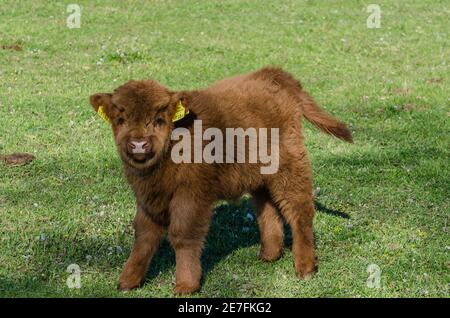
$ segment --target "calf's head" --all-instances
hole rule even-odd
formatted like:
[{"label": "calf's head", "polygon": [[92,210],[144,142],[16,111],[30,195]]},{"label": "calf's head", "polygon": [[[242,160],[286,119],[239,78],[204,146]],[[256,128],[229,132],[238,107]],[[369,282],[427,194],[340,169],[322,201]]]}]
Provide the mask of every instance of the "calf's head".
[{"label": "calf's head", "polygon": [[155,81],[130,81],[114,90],[114,93],[98,93],[90,96],[90,102],[96,112],[103,115],[111,124],[118,152],[124,164],[136,169],[147,169],[160,161],[168,149],[170,142],[170,137],[173,126],[172,120],[182,100],[182,93],[173,93]]}]

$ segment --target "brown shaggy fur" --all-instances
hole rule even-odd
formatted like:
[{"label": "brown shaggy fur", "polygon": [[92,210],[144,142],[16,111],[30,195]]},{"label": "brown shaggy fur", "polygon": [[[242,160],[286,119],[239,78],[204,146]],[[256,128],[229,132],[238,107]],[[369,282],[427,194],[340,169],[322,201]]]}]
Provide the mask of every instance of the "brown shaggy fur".
[{"label": "brown shaggy fur", "polygon": [[[292,246],[295,270],[299,278],[308,278],[317,270],[313,236],[313,224],[314,210],[312,188],[312,173],[303,139],[301,121],[303,116],[323,131],[352,143],[352,135],[345,125],[326,114],[302,88],[301,84],[288,73],[278,68],[266,67],[255,72],[222,80],[205,89],[190,91],[173,92],[155,81],[130,81],[116,89],[112,94],[101,93],[90,96],[90,101],[96,112],[101,104],[111,121],[118,152],[123,162],[124,173],[136,196],[137,212],[134,222],[135,238],[131,254],[125,265],[119,281],[119,290],[127,290],[138,287],[142,283],[149,264],[162,239],[166,234],[176,253],[176,286],[174,292],[180,294],[196,292],[200,287],[201,271],[200,259],[205,238],[210,224],[213,203],[220,199],[234,200],[246,193],[251,193],[254,199],[261,240],[260,258],[264,261],[275,261],[281,256],[283,249],[283,220],[292,227],[293,241]],[[176,164],[171,160],[170,151],[174,143],[170,138],[173,128],[181,126],[192,130],[193,119],[202,119],[203,130],[214,126],[224,132],[227,127],[279,128],[279,171],[274,174],[260,174],[261,163],[208,164],[204,162],[193,164],[186,163]],[[191,113],[182,120],[172,123],[176,105],[181,100]],[[136,140],[145,144],[145,153],[131,154]]]}]

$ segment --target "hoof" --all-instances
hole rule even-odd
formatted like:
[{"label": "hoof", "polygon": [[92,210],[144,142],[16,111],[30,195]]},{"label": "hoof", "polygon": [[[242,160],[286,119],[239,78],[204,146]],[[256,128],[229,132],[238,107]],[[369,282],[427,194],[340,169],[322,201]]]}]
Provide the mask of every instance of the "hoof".
[{"label": "hoof", "polygon": [[132,285],[121,282],[119,282],[117,286],[117,290],[122,291],[120,292],[124,292],[131,291],[132,290],[140,287],[140,284],[136,284]]},{"label": "hoof", "polygon": [[305,273],[307,274],[297,273],[297,277],[300,279],[307,281],[311,280],[315,274],[314,270],[313,272]]},{"label": "hoof", "polygon": [[283,253],[283,251],[282,249],[275,252],[268,252],[261,250],[259,256],[260,260],[261,260],[264,262],[272,262],[276,261],[280,259]]},{"label": "hoof", "polygon": [[174,290],[174,294],[177,295],[186,295],[194,293],[198,291],[199,290],[199,286],[191,286],[184,284],[177,284]]},{"label": "hoof", "polygon": [[313,278],[313,277],[317,271],[317,266],[313,266],[315,267],[311,270],[303,271],[297,271],[296,274],[298,278],[303,280],[307,281]]}]

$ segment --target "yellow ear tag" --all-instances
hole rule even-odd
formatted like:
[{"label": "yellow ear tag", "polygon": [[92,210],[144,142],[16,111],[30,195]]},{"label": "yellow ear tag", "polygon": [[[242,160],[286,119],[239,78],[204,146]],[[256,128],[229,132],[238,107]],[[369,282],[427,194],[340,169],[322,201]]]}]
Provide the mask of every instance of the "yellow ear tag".
[{"label": "yellow ear tag", "polygon": [[182,119],[183,118],[188,114],[189,114],[189,110],[186,109],[181,102],[182,101],[178,101],[176,108],[176,111],[172,119],[172,122],[175,122]]},{"label": "yellow ear tag", "polygon": [[107,123],[109,124],[110,123],[110,119],[109,118],[106,114],[104,110],[104,106],[102,105],[100,105],[97,112],[100,117]]}]

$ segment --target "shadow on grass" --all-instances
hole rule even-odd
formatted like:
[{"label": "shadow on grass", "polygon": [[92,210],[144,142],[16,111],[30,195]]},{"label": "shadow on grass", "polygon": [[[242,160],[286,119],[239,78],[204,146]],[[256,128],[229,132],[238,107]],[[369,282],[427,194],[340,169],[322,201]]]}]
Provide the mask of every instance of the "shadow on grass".
[{"label": "shadow on grass", "polygon": [[[215,265],[238,249],[254,246],[260,244],[258,227],[255,218],[250,198],[243,198],[238,205],[230,203],[225,203],[218,206],[214,209],[214,216],[207,239],[205,249],[202,258],[203,273],[205,274],[214,269]],[[173,250],[167,241],[164,241],[154,258],[148,272],[145,284],[156,278],[159,274],[175,267],[175,256]],[[342,218],[349,219],[349,215],[343,212],[329,208],[315,200],[315,205],[318,212],[324,213]],[[292,244],[292,235],[289,227],[285,225],[285,247],[290,248]]]},{"label": "shadow on grass", "polygon": [[317,211],[330,215],[340,217],[346,219],[350,219],[350,217],[347,213],[337,210],[332,209],[327,207],[321,203],[317,201],[314,201],[316,210]]}]

